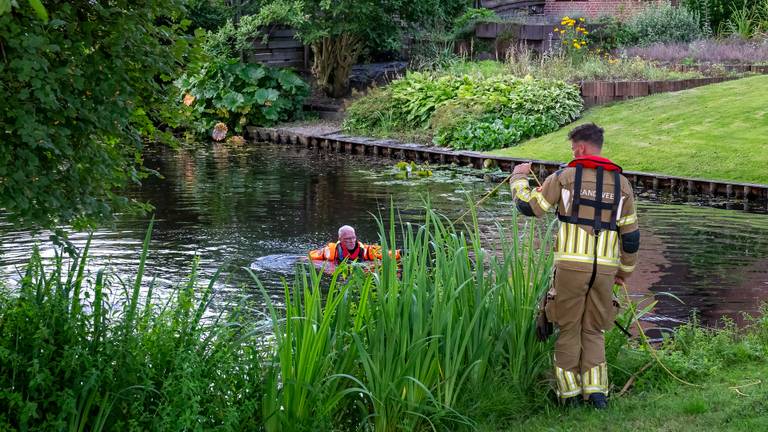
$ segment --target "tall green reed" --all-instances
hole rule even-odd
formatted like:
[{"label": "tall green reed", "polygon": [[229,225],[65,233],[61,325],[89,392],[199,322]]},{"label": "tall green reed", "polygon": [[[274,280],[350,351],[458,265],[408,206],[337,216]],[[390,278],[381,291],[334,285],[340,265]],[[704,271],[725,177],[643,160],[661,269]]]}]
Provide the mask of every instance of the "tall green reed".
[{"label": "tall green reed", "polygon": [[169,301],[159,302],[152,294],[152,282],[144,293],[142,280],[149,248],[151,224],[144,241],[138,272],[131,285],[122,283],[118,277],[105,270],[97,271],[94,278],[88,271],[89,240],[81,253],[66,245],[57,248],[52,262],[48,262],[35,250],[20,281],[0,294],[0,430],[62,430],[69,431],[136,430],[188,430],[192,429],[255,430],[262,424],[258,408],[263,390],[260,354],[256,343],[261,337],[240,308],[216,317],[209,309],[213,288],[213,280],[201,290],[195,265],[188,280]]},{"label": "tall green reed", "polygon": [[[510,234],[499,226],[499,253],[485,251],[476,216],[467,228],[461,230],[427,207],[422,225],[401,224],[400,228],[404,257],[398,262],[385,252],[382,261],[368,273],[354,271],[347,281],[338,277],[347,267],[337,270],[324,290],[314,268],[299,277],[292,291],[286,286],[284,312],[271,305],[275,337],[274,367],[269,391],[274,392],[264,406],[270,430],[306,430],[321,424],[354,424],[378,431],[461,428],[473,426],[468,412],[462,412],[465,393],[486,383],[501,371],[522,401],[533,392],[549,362],[550,345],[535,340],[534,320],[538,298],[547,290],[552,267],[550,229],[532,224],[523,232],[518,230],[516,217]],[[395,224],[386,227],[379,221],[381,246],[386,252],[397,247]]]}]

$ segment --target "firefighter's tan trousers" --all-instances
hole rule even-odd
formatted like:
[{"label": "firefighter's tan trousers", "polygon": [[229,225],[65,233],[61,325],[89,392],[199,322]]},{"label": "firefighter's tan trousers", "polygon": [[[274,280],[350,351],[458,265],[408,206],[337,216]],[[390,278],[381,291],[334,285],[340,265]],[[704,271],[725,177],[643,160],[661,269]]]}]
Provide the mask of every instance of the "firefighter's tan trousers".
[{"label": "firefighter's tan trousers", "polygon": [[596,274],[591,290],[589,284],[592,273],[559,269],[555,272],[554,287],[554,299],[550,298],[545,306],[548,319],[559,327],[559,335],[555,346],[554,363],[559,397],[564,399],[581,395],[585,397],[592,393],[608,393],[608,380],[605,356],[605,347],[604,332],[612,327],[615,316],[612,291],[614,274]]}]

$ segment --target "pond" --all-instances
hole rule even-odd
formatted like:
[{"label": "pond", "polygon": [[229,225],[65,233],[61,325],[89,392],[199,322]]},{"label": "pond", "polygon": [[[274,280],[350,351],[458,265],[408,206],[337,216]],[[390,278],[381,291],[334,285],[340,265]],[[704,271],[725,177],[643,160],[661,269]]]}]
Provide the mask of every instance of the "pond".
[{"label": "pond", "polygon": [[[261,295],[242,269],[257,261],[256,272],[272,296],[281,297],[283,277],[290,280],[295,258],[334,239],[339,225],[352,224],[363,242],[374,242],[379,231],[374,216],[379,214],[387,224],[391,202],[399,212],[399,220],[419,222],[427,198],[435,209],[453,219],[466,209],[468,196],[476,200],[496,185],[476,171],[454,167],[432,167],[434,176],[405,181],[392,160],[322,152],[291,146],[257,143],[238,147],[224,144],[198,146],[176,150],[153,150],[146,158],[147,166],[160,172],[165,178],[148,180],[131,194],[155,205],[155,224],[146,273],[167,293],[188,275],[195,257],[199,257],[202,276],[210,278],[221,267],[225,275],[216,283],[216,304],[222,308],[245,292],[258,302]],[[658,296],[659,303],[652,318],[665,327],[686,320],[695,309],[704,323],[715,324],[722,315],[741,320],[742,312],[754,313],[768,297],[768,214],[685,204],[667,204],[641,197],[637,207],[643,237],[639,266],[629,283],[635,295],[666,292],[676,295],[682,303],[667,296]],[[93,235],[91,268],[110,267],[115,274],[133,275],[149,219],[123,217],[110,227],[97,230]],[[47,234],[15,229],[7,224],[0,227],[0,269],[6,277],[16,277],[37,243],[45,256],[53,253]],[[481,222],[484,231],[492,233],[496,222],[510,222],[512,199],[506,187],[482,207]],[[71,240],[82,247],[88,234],[72,233]]]}]

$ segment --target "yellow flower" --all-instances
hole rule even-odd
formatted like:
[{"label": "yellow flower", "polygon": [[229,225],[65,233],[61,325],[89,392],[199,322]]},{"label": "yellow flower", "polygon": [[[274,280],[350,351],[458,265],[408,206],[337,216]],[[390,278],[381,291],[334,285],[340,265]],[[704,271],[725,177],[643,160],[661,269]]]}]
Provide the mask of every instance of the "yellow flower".
[{"label": "yellow flower", "polygon": [[584,22],[585,20],[585,18],[581,17],[583,18],[579,18],[579,22],[580,21]]},{"label": "yellow flower", "polygon": [[577,43],[574,43],[573,46],[574,48],[579,49],[580,49],[581,46]]},{"label": "yellow flower", "polygon": [[588,31],[584,30],[583,33],[584,35],[588,35],[590,33]]}]

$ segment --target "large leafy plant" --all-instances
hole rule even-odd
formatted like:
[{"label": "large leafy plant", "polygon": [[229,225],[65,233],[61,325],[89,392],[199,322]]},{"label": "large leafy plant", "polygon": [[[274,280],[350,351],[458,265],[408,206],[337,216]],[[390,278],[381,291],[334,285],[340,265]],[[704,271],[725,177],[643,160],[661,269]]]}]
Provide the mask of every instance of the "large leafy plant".
[{"label": "large leafy plant", "polygon": [[183,76],[176,82],[181,92],[179,99],[188,107],[184,109],[191,127],[202,134],[208,134],[216,122],[224,122],[231,128],[239,132],[247,125],[265,126],[293,119],[301,114],[303,102],[309,91],[308,85],[295,73],[287,69],[275,69],[256,64],[247,64],[232,60],[219,60],[206,64],[198,73]]},{"label": "large leafy plant", "polygon": [[389,134],[386,132],[405,132],[415,129],[430,129],[436,144],[457,148],[477,150],[487,150],[514,145],[525,139],[549,133],[577,118],[582,110],[582,101],[577,87],[561,81],[505,76],[438,75],[423,73],[410,73],[405,77],[394,82],[389,86],[357,101],[348,108],[344,128],[350,132],[368,134]]},{"label": "large leafy plant", "polygon": [[0,1],[0,100],[4,101],[0,115],[0,204],[11,221],[52,227],[64,223],[84,224],[109,217],[115,212],[141,208],[140,203],[133,202],[120,190],[147,175],[141,164],[141,153],[148,134],[156,134],[152,121],[162,109],[166,86],[193,52],[193,38],[184,34],[187,22],[183,22],[183,0],[110,1],[71,0],[67,2],[46,2],[44,9],[29,6],[39,5],[40,1],[16,2]]}]

